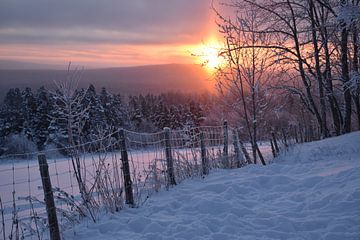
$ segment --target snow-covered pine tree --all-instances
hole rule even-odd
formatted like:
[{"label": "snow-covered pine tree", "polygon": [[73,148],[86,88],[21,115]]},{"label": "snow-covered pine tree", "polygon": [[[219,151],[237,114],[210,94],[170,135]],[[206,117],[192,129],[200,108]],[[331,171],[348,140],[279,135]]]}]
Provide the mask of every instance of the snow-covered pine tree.
[{"label": "snow-covered pine tree", "polygon": [[96,92],[94,85],[90,84],[85,92],[81,104],[84,111],[87,107],[87,113],[84,120],[85,120],[83,128],[81,133],[84,137],[86,142],[88,141],[92,141],[96,140],[99,134],[99,131],[106,129],[106,122],[104,110],[99,97]]},{"label": "snow-covered pine tree", "polygon": [[140,107],[138,103],[138,97],[136,96],[129,96],[129,116],[134,128],[137,130],[141,128],[141,125],[143,117],[141,111],[140,112]]},{"label": "snow-covered pine tree", "polygon": [[34,124],[34,135],[33,140],[36,144],[38,148],[38,150],[42,150],[44,149],[48,139],[49,135],[50,118],[49,116],[53,110],[53,107],[52,100],[48,92],[44,87],[40,87],[37,91],[35,99],[36,99],[37,110],[33,120]]},{"label": "snow-covered pine tree", "polygon": [[180,123],[181,117],[181,112],[179,110],[178,106],[174,105],[171,105],[169,109],[170,127],[172,129],[180,129],[181,127],[181,121]]},{"label": "snow-covered pine tree", "polygon": [[30,141],[34,141],[35,133],[35,118],[37,110],[37,105],[36,100],[32,92],[31,88],[27,87],[22,93],[22,107],[20,108],[23,113],[24,120],[23,125],[23,133]]},{"label": "snow-covered pine tree", "polygon": [[111,122],[111,126],[113,126],[116,128],[122,127],[126,128],[130,128],[131,124],[129,118],[129,114],[127,106],[126,106],[122,97],[120,94],[116,94],[118,95],[113,95],[113,100],[110,106],[108,113],[109,119],[112,121],[107,121]]},{"label": "snow-covered pine tree", "polygon": [[168,109],[163,100],[164,99],[160,99],[159,103],[156,105],[155,114],[155,120],[154,125],[159,129],[164,129],[162,128],[167,127],[171,126],[170,119],[170,114]]},{"label": "snow-covered pine tree", "polygon": [[194,101],[190,101],[189,105],[189,109],[190,115],[194,124],[194,126],[200,126],[204,119],[203,111],[199,103]]},{"label": "snow-covered pine tree", "polygon": [[22,133],[24,120],[23,111],[21,111],[23,101],[22,100],[22,96],[19,88],[11,88],[7,93],[4,100],[4,103],[1,110],[1,119],[3,119],[3,123],[0,127],[0,135],[3,137],[7,136],[13,133],[17,134],[21,132]]}]

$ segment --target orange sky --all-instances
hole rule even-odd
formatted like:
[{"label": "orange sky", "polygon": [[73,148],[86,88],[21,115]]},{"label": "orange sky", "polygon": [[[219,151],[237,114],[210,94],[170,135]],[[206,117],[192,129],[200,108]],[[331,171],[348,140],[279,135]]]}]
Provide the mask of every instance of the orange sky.
[{"label": "orange sky", "polygon": [[201,63],[205,58],[191,56],[191,54],[200,55],[204,53],[204,46],[212,47],[217,44],[218,35],[214,15],[210,8],[211,1],[207,0],[196,1],[190,0],[155,0],[151,1],[143,0],[130,1],[122,0],[97,1],[93,0],[79,0],[79,2],[84,1],[83,5],[69,0],[57,1],[34,0],[29,3],[25,0],[0,2],[0,59],[11,60],[19,60],[38,63],[57,64],[65,64],[69,61],[87,67],[98,67],[127,66],[172,63]]}]

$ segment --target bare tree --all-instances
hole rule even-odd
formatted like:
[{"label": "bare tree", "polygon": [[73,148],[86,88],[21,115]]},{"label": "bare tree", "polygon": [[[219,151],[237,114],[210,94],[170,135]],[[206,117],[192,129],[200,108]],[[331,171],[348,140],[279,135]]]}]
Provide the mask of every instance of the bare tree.
[{"label": "bare tree", "polygon": [[[350,80],[349,72],[348,59],[348,44],[349,30],[345,21],[341,21],[340,25],[341,27],[341,39],[340,43],[341,53],[341,77],[344,84],[344,91],[345,109],[344,120],[343,133],[345,133],[350,132],[351,128],[351,96],[349,87],[347,87],[347,84]],[[340,4],[346,4],[347,0],[342,0]]]},{"label": "bare tree", "polygon": [[70,155],[73,169],[79,188],[80,193],[84,204],[93,220],[95,221],[95,219],[92,208],[92,202],[91,195],[86,187],[86,174],[85,163],[81,161],[81,152],[84,152],[84,145],[82,145],[81,136],[82,130],[88,113],[89,107],[82,104],[85,94],[86,93],[78,91],[78,83],[81,77],[82,70],[77,69],[71,70],[71,65],[69,62],[66,79],[62,81],[55,82],[56,86],[56,90],[52,93],[55,100],[55,109],[57,109],[57,114],[51,116],[54,122],[56,121],[64,126],[66,130],[67,139],[67,143],[65,146],[69,155]]},{"label": "bare tree", "polygon": [[318,23],[317,19],[318,17],[316,8],[313,0],[308,0],[308,12],[309,18],[311,25],[311,32],[313,48],[314,52],[313,57],[315,64],[315,72],[314,74],[318,84],[318,89],[320,104],[321,123],[320,125],[323,136],[326,137],[328,136],[328,132],[326,114],[325,96],[324,91],[324,85],[323,76],[321,68],[320,57],[320,50],[318,38],[318,32],[317,30],[318,26],[317,22]]},{"label": "bare tree", "polygon": [[236,111],[245,124],[247,133],[251,141],[253,160],[256,165],[258,156],[263,165],[266,164],[258,146],[258,128],[264,118],[264,114],[269,105],[270,94],[268,94],[267,84],[274,75],[274,69],[268,60],[272,53],[271,49],[257,48],[258,45],[270,45],[270,40],[268,35],[256,32],[267,20],[258,18],[257,13],[254,9],[247,9],[247,11],[238,14],[235,19],[227,19],[214,9],[217,14],[220,21],[219,24],[220,32],[224,35],[225,41],[224,48],[220,53],[226,60],[226,64],[219,68],[217,74],[217,84],[219,92],[223,94],[225,99],[230,100],[226,104]]},{"label": "bare tree", "polygon": [[335,95],[334,91],[332,70],[334,69],[332,65],[332,55],[333,50],[330,48],[336,49],[335,45],[331,43],[331,36],[335,34],[336,29],[335,24],[335,18],[334,11],[329,3],[321,0],[315,0],[314,5],[313,11],[315,12],[316,25],[320,35],[320,42],[322,49],[323,62],[324,68],[322,72],[324,77],[325,92],[331,112],[334,128],[336,135],[338,135],[341,133],[342,123],[343,121],[341,109],[340,109],[338,100]]},{"label": "bare tree", "polygon": [[[354,85],[353,77],[357,76],[358,68],[358,58],[357,27],[360,17],[359,0],[343,0],[339,1],[327,0],[265,0],[261,1],[243,0],[237,0],[225,5],[235,8],[238,12],[245,11],[256,11],[258,18],[268,20],[259,28],[248,31],[268,36],[270,40],[266,44],[258,42],[252,48],[271,49],[272,54],[270,57],[275,65],[287,73],[287,77],[275,87],[283,89],[299,97],[305,109],[314,116],[318,124],[322,137],[328,137],[332,128],[337,135],[351,131],[352,100],[355,104],[358,119],[360,119],[360,107],[359,98],[355,91],[351,91],[350,85]],[[232,46],[231,51],[236,51],[240,48],[249,48],[249,46]],[[332,117],[332,125],[328,124],[328,116]],[[351,35],[353,41],[348,41]],[[331,115],[327,114],[330,109]]]},{"label": "bare tree", "polygon": [[359,67],[359,58],[358,53],[359,49],[358,36],[358,28],[357,26],[353,26],[353,35],[352,39],[353,49],[353,69],[351,79],[351,88],[356,111],[357,119],[357,127],[359,131],[360,129],[360,88]]},{"label": "bare tree", "polygon": [[351,33],[352,54],[349,55],[352,57],[351,66],[350,79],[349,86],[350,92],[352,96],[355,107],[355,111],[357,119],[357,129],[360,130],[360,91],[359,68],[359,42],[358,34],[359,36],[360,12],[359,6],[360,2],[359,0],[352,0],[350,5],[351,9],[356,9],[352,13],[348,13],[348,23]]}]

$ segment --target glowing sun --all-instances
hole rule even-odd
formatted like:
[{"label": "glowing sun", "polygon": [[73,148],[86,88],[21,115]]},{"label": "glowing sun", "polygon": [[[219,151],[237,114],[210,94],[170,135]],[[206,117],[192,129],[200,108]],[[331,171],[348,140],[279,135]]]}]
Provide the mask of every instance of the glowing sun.
[{"label": "glowing sun", "polygon": [[219,54],[222,48],[221,44],[214,40],[209,41],[211,42],[201,44],[201,45],[194,46],[192,51],[194,56],[196,57],[198,63],[203,65],[204,66],[210,71],[214,71],[220,67],[225,63],[225,59],[221,56]]},{"label": "glowing sun", "polygon": [[217,68],[221,65],[223,60],[219,55],[219,49],[212,47],[206,47],[204,50],[204,54],[202,57],[204,61],[206,66],[210,68]]}]

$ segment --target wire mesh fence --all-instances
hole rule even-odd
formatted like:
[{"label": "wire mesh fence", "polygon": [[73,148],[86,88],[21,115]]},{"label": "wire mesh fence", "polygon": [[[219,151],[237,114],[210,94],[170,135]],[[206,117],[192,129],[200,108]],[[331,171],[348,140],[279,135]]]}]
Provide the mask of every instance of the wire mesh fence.
[{"label": "wire mesh fence", "polygon": [[[53,157],[60,149],[49,150],[40,152],[1,156],[0,177],[1,236],[5,239],[16,239],[20,236],[32,239],[39,239],[54,232],[54,225],[60,225],[60,233],[85,218],[96,222],[101,212],[118,212],[128,204],[131,208],[143,205],[152,194],[162,189],[166,189],[181,182],[185,179],[205,175],[212,169],[242,167],[251,161],[246,155],[251,148],[249,144],[244,144],[240,141],[237,129],[225,126],[204,126],[172,131],[168,129],[155,133],[140,133],[121,129],[99,137],[96,141],[88,142],[65,148],[66,156]],[[270,154],[271,148],[269,142],[264,142],[262,148]],[[57,215],[57,222],[53,222],[49,213],[53,209]],[[48,168],[48,177],[40,176],[42,167]],[[49,196],[54,200],[54,206],[49,206],[48,200]],[[45,178],[50,180],[50,188],[44,184]],[[45,163],[39,164],[41,156],[45,156]]]}]

